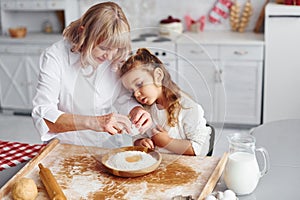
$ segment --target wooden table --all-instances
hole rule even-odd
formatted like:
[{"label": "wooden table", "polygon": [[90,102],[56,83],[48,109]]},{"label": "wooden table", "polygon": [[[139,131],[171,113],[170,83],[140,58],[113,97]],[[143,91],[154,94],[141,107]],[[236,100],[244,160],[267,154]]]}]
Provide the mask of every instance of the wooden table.
[{"label": "wooden table", "polygon": [[38,164],[41,163],[46,167],[50,169],[57,180],[68,200],[89,199],[170,199],[175,196],[180,195],[186,196],[191,195],[195,199],[204,199],[214,188],[221,175],[227,160],[227,156],[226,152],[222,157],[209,157],[187,156],[168,154],[162,154],[162,161],[159,167],[153,172],[142,177],[130,178],[125,178],[114,176],[108,173],[100,161],[102,156],[111,150],[95,147],[90,147],[62,144],[58,140],[54,140],[46,146],[42,152],[28,163],[9,181],[1,188],[0,195],[0,199],[11,199],[10,192],[13,184],[21,177],[28,177],[33,179],[37,184],[39,193],[37,199],[49,199],[38,174],[39,172]]}]

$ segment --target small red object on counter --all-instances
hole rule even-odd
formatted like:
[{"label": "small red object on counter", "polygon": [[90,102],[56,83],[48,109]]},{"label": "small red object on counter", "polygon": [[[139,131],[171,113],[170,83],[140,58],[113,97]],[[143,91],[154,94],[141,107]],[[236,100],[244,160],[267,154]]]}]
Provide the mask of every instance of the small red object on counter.
[{"label": "small red object on counter", "polygon": [[187,15],[185,16],[185,20],[186,26],[188,31],[197,32],[201,31],[202,32],[204,30],[206,17],[204,15],[202,16],[197,20],[192,19],[189,15]]},{"label": "small red object on counter", "polygon": [[284,0],[284,4],[287,5],[300,5],[300,0]]},{"label": "small red object on counter", "polygon": [[284,3],[286,5],[293,5],[294,3],[294,1],[292,0],[285,0]]},{"label": "small red object on counter", "polygon": [[159,22],[162,24],[166,24],[176,22],[181,22],[181,20],[176,18],[171,17],[173,16],[168,16],[168,18],[164,19],[163,19]]}]

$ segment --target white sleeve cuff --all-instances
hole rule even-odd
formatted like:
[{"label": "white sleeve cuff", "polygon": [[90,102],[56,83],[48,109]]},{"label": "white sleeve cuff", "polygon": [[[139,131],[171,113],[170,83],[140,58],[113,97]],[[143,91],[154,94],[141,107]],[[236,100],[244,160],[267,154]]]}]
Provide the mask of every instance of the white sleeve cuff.
[{"label": "white sleeve cuff", "polygon": [[48,110],[43,117],[43,118],[48,120],[49,121],[53,123],[55,123],[57,119],[58,119],[60,115],[64,114],[64,112],[57,110],[50,109],[52,110]]},{"label": "white sleeve cuff", "polygon": [[32,113],[32,117],[36,128],[41,137],[41,140],[44,141],[48,141],[57,136],[53,133],[49,133],[49,129],[45,121],[43,120],[45,119],[49,120],[51,122],[55,123],[59,116],[63,114],[64,112],[57,110],[49,110],[43,114],[40,113],[42,112],[36,112],[35,108]]}]

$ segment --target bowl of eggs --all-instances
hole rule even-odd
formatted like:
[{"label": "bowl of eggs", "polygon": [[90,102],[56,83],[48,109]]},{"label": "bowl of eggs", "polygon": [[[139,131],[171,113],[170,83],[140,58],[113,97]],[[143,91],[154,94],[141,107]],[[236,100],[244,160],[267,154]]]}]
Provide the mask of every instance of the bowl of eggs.
[{"label": "bowl of eggs", "polygon": [[8,29],[9,35],[13,38],[24,38],[26,36],[27,32],[27,28],[22,26],[21,27],[17,27],[11,28]]},{"label": "bowl of eggs", "polygon": [[159,166],[161,162],[162,158],[161,154],[158,152],[145,147],[139,146],[130,146],[114,149],[107,153],[102,156],[101,162],[107,171],[114,175],[122,177],[136,177],[145,175],[156,170]]}]

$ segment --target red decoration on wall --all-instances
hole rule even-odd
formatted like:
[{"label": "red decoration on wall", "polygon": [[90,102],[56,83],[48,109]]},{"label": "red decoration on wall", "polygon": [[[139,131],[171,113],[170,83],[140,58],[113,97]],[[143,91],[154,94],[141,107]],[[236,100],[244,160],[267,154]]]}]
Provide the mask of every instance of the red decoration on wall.
[{"label": "red decoration on wall", "polygon": [[192,19],[189,15],[187,15],[185,16],[185,20],[186,26],[188,31],[197,32],[201,31],[202,32],[204,30],[206,17],[204,16],[202,16],[197,20]]},{"label": "red decoration on wall", "polygon": [[232,1],[230,0],[217,0],[217,1],[212,9],[209,14],[209,21],[212,23],[221,23],[222,19],[226,19],[228,17],[231,5],[232,5]]}]

